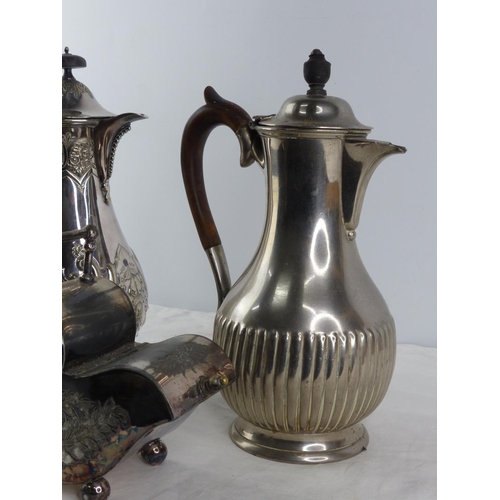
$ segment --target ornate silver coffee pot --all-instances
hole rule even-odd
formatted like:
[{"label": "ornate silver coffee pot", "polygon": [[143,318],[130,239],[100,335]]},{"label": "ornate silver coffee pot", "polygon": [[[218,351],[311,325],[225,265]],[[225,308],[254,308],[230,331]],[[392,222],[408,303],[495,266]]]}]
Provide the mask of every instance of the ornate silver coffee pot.
[{"label": "ornate silver coffee pot", "polygon": [[[67,48],[62,56],[63,77],[62,84],[62,232],[76,231],[88,225],[95,225],[100,233],[93,259],[93,271],[96,276],[107,278],[121,287],[130,298],[136,315],[138,328],[144,323],[148,304],[147,286],[138,260],[125,239],[119,225],[111,202],[109,183],[113,170],[115,153],[119,140],[131,127],[131,122],[144,119],[145,115],[133,113],[115,115],[104,109],[85,85],[75,79],[72,73],[73,69],[86,67],[86,61],[82,57],[70,54]],[[63,281],[82,275],[83,270],[84,246],[82,238],[73,241],[63,242],[62,255]]]},{"label": "ornate silver coffee pot", "polygon": [[[324,86],[330,77],[330,65],[319,50],[314,50],[304,68],[304,76],[310,87],[306,94],[287,98],[277,115],[251,117],[239,106],[223,99],[209,86],[205,91],[206,105],[195,112],[186,125],[182,141],[181,160],[186,191],[197,230],[214,272],[219,299],[214,328],[214,339],[227,353],[234,365],[237,376],[236,382],[222,392],[225,400],[238,416],[230,428],[231,439],[242,449],[255,455],[284,462],[317,463],[342,460],[354,456],[367,447],[368,435],[361,421],[379,405],[387,391],[395,363],[396,342],[394,321],[383,298],[365,269],[358,252],[355,232],[368,182],[378,164],[389,155],[406,152],[404,147],[366,139],[371,128],[359,123],[347,101],[327,95]],[[205,143],[212,129],[221,124],[229,126],[239,139],[241,150],[240,165],[247,166],[256,161],[264,170],[267,187],[267,216],[262,238],[255,255],[244,273],[232,286],[223,248],[209,208],[204,186],[202,158]]]}]

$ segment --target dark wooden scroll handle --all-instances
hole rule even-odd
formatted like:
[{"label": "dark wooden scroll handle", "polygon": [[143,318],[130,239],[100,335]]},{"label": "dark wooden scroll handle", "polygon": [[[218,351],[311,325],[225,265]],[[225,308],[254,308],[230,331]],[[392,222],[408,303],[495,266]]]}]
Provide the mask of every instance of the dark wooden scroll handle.
[{"label": "dark wooden scroll handle", "polygon": [[181,164],[184,183],[188,200],[194,221],[203,247],[206,251],[211,248],[222,244],[209,206],[204,182],[203,167],[203,153],[206,142],[213,129],[220,125],[226,125],[231,128],[238,138],[241,150],[240,162],[241,166],[249,166],[257,159],[261,164],[261,151],[260,139],[256,131],[250,128],[253,119],[239,106],[222,98],[212,87],[206,87],[204,94],[206,104],[200,108],[191,116],[184,129],[181,146]]}]

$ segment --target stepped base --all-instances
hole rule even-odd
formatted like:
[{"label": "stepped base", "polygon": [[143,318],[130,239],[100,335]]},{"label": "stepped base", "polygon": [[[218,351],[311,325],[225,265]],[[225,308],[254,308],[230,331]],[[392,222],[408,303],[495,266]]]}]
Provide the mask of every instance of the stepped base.
[{"label": "stepped base", "polygon": [[307,464],[317,464],[345,460],[354,456],[366,449],[369,441],[368,433],[363,425],[359,423],[342,430],[329,433],[291,434],[279,432],[275,432],[257,427],[241,418],[237,418],[230,427],[229,433],[232,440],[236,445],[245,451],[256,456],[280,462]]}]

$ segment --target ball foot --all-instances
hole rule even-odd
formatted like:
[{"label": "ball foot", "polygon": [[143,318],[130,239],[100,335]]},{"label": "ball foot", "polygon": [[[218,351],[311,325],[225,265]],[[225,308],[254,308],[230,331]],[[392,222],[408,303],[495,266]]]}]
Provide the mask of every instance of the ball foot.
[{"label": "ball foot", "polygon": [[104,478],[103,477],[90,481],[84,484],[81,488],[79,496],[80,500],[105,500],[109,498],[110,494],[110,487],[109,482]]},{"label": "ball foot", "polygon": [[154,466],[162,464],[165,460],[167,456],[168,451],[166,446],[160,439],[156,439],[146,444],[140,451],[141,456],[145,463],[149,465]]}]

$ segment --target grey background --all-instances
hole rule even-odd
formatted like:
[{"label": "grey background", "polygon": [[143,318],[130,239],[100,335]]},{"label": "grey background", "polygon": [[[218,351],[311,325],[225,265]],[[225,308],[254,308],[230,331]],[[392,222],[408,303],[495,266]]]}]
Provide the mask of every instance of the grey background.
[{"label": "grey background", "polygon": [[[114,0],[81,2],[64,0],[62,12],[62,46],[87,59],[87,68],[75,71],[75,77],[87,85],[103,107],[115,113],[130,112],[145,113],[150,119],[132,124],[132,130],[119,143],[111,185],[111,198],[123,231],[141,263],[148,284],[150,304],[204,311],[215,311],[216,295],[212,274],[194,227],[184,192],[178,155],[183,128],[190,115],[203,103],[203,89],[211,84],[222,96],[239,104],[252,115],[276,113],[287,97],[305,92],[307,88],[302,76],[302,65],[313,48],[320,48],[332,64],[332,76],[327,86],[328,93],[349,101],[359,121],[373,127],[370,139],[384,140],[408,147],[408,153],[387,158],[378,168],[369,185],[357,234],[358,247],[367,269],[387,301],[397,325],[398,342],[436,347],[436,5],[430,0],[337,1],[315,0],[255,0],[251,2],[224,0],[174,2],[157,0]],[[213,132],[205,150],[205,175],[209,200],[226,251],[233,281],[245,270],[259,242],[265,215],[264,175],[257,166],[239,169],[239,144],[230,130],[220,127]]]}]

